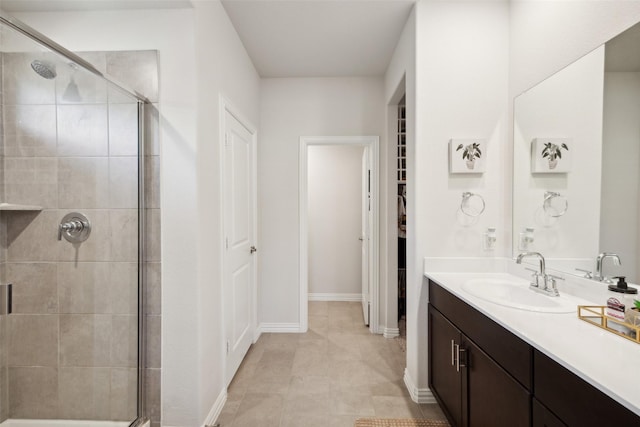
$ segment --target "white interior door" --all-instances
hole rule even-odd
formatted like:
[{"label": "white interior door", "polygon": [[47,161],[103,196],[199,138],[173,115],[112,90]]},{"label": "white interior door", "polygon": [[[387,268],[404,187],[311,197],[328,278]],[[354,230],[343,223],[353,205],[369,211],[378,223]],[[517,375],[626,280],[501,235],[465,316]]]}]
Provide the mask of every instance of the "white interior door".
[{"label": "white interior door", "polygon": [[253,134],[231,114],[225,110],[224,177],[224,224],[225,244],[223,286],[225,317],[226,347],[227,356],[226,363],[226,383],[230,383],[251,344],[253,337],[252,316],[254,280],[254,205]]},{"label": "white interior door", "polygon": [[362,208],[361,235],[360,239],[362,244],[361,246],[362,282],[362,305],[364,321],[365,325],[369,325],[370,303],[370,258],[371,250],[370,246],[371,236],[370,230],[371,220],[371,182],[370,157],[370,150],[365,148],[362,159]]}]

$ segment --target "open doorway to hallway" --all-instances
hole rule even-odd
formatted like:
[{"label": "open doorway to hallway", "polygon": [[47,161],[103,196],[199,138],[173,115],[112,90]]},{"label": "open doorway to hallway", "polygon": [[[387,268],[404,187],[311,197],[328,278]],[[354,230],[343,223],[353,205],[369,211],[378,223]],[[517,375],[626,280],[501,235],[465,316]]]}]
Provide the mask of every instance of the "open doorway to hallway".
[{"label": "open doorway to hallway", "polygon": [[372,137],[301,137],[300,180],[300,309],[301,331],[306,331],[308,323],[308,301],[360,301],[362,308],[362,323],[368,326],[372,333],[378,333],[378,191],[377,187],[378,136]]}]

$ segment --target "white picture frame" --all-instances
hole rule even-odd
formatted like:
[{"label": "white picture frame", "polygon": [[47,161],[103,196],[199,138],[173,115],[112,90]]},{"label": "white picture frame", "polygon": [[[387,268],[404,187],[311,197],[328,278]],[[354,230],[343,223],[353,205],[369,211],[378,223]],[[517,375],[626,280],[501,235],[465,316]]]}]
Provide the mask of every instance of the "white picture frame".
[{"label": "white picture frame", "polygon": [[572,138],[548,138],[537,138],[533,139],[531,146],[532,173],[567,173],[571,171],[572,165]]},{"label": "white picture frame", "polygon": [[451,139],[449,142],[449,172],[456,174],[482,174],[485,170],[486,149],[487,147],[486,139],[478,138],[472,139]]}]

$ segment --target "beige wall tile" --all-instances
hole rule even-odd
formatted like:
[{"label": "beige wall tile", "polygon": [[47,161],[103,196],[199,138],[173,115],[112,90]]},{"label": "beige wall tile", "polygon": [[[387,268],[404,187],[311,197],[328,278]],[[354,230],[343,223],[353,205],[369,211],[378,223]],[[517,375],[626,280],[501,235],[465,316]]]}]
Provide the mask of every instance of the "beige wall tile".
[{"label": "beige wall tile", "polygon": [[0,366],[0,423],[8,418],[8,378],[7,370],[6,366]]},{"label": "beige wall tile", "polygon": [[122,82],[122,83],[144,95],[150,102],[158,102],[158,66],[157,51],[121,51],[107,52],[107,74]]},{"label": "beige wall tile", "polygon": [[158,156],[160,155],[159,142],[159,119],[160,115],[158,110],[159,106],[156,102],[153,104],[147,104],[144,106],[145,122],[145,127],[144,132],[145,140],[144,151],[147,156],[151,155]]},{"label": "beige wall tile", "polygon": [[73,210],[83,209],[109,208],[109,162],[108,158],[93,157],[81,157],[77,158],[58,158],[58,207]]},{"label": "beige wall tile", "polygon": [[145,369],[145,382],[146,394],[145,398],[147,415],[151,420],[153,422],[161,422],[161,369]]},{"label": "beige wall tile", "polygon": [[146,216],[146,240],[145,244],[146,252],[146,261],[158,262],[161,261],[161,230],[160,223],[161,217],[160,209],[147,209]]},{"label": "beige wall tile", "polygon": [[7,202],[21,204],[38,205],[47,208],[56,208],[58,204],[57,190],[58,170],[58,166],[57,159],[48,157],[4,157],[5,198]]},{"label": "beige wall tile", "polygon": [[60,315],[60,365],[76,367],[110,367],[110,350],[112,331],[111,315]]},{"label": "beige wall tile", "polygon": [[60,367],[59,372],[59,408],[58,417],[62,419],[77,419],[106,420],[110,419],[110,407],[109,403],[110,391],[110,368],[88,368]]},{"label": "beige wall tile", "polygon": [[134,209],[138,207],[138,157],[128,156],[126,157],[113,157],[109,158],[109,207],[113,209],[122,208],[127,208]]},{"label": "beige wall tile", "polygon": [[80,262],[60,262],[58,266],[58,278],[60,313],[77,314],[106,314],[112,312],[110,279],[111,271],[109,263]]},{"label": "beige wall tile", "polygon": [[133,102],[118,104],[109,104],[109,156],[138,156],[138,104]]},{"label": "beige wall tile", "polygon": [[35,73],[31,67],[32,61],[36,59],[45,61],[54,62],[54,55],[42,52],[34,53],[3,53],[3,102],[5,105],[26,104],[55,104],[55,81],[46,79]]},{"label": "beige wall tile", "polygon": [[7,221],[7,237],[8,247],[7,260],[11,262],[29,261],[33,262],[44,261],[51,262],[57,260],[57,230],[59,221],[62,217],[58,217],[58,212],[51,210],[45,210],[41,212],[22,212],[18,214],[10,213],[6,215]]},{"label": "beige wall tile", "polygon": [[137,367],[138,341],[138,321],[137,316],[129,315],[114,315],[112,318],[112,326],[110,352],[111,357],[109,366],[116,367]]},{"label": "beige wall tile", "polygon": [[8,349],[9,353],[8,358],[8,362],[9,366],[57,366],[58,360],[58,353],[57,349],[58,339],[58,319],[57,315],[14,315],[8,316],[8,324],[9,336]]},{"label": "beige wall tile", "polygon": [[31,156],[45,157],[56,156],[56,110],[55,105],[9,105],[4,107],[4,119],[3,123],[4,133],[4,156],[22,157]]},{"label": "beige wall tile", "polygon": [[157,315],[146,316],[146,363],[148,368],[161,368],[161,316]]},{"label": "beige wall tile", "polygon": [[[59,66],[57,70],[58,74],[56,78],[56,92],[57,104],[76,104],[80,103],[84,104],[107,103],[107,83],[102,79],[97,78],[92,74],[78,67],[71,66],[67,63],[66,65]],[[83,52],[82,57],[97,68],[104,70],[106,63],[106,56],[104,52]],[[75,83],[80,98],[76,100],[69,97],[67,91],[72,81]]]},{"label": "beige wall tile", "polygon": [[54,263],[33,263],[10,263],[6,264],[8,282],[13,284],[13,296],[12,301],[13,307],[13,313],[26,314],[24,313],[41,314],[58,313],[57,265]]},{"label": "beige wall tile", "polygon": [[162,282],[161,281],[161,263],[157,262],[147,262],[144,264],[145,272],[145,313],[149,315],[156,315],[161,314]]},{"label": "beige wall tile", "polygon": [[116,368],[112,368],[110,381],[111,389],[109,398],[110,410],[110,419],[116,421],[133,421],[137,414],[137,369]]},{"label": "beige wall tile", "polygon": [[156,208],[160,208],[160,156],[145,156],[145,206],[147,209]]},{"label": "beige wall tile", "polygon": [[7,316],[0,315],[0,343],[2,344],[0,347],[0,422],[1,422],[8,418],[8,382],[7,359],[7,352],[6,321]]},{"label": "beige wall tile", "polygon": [[108,283],[111,309],[110,312],[114,314],[138,314],[138,264],[135,262],[108,262],[109,272],[109,279]]},{"label": "beige wall tile", "polygon": [[56,418],[58,414],[58,369],[54,367],[13,367],[8,369],[9,385],[9,418],[26,418],[28,419]]},{"label": "beige wall tile", "polygon": [[97,104],[95,105],[57,105],[58,149],[58,156],[86,157],[89,156],[108,156],[108,146],[107,107],[103,104]]},{"label": "beige wall tile", "polygon": [[133,209],[121,209],[119,210],[113,210],[109,211],[109,217],[110,235],[108,240],[111,250],[111,261],[127,261],[129,262],[138,260],[138,211]]}]

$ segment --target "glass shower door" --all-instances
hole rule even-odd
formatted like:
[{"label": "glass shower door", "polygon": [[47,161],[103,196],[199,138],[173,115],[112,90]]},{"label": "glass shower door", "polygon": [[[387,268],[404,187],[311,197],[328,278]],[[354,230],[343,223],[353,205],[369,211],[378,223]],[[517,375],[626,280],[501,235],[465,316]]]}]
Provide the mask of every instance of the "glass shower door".
[{"label": "glass shower door", "polygon": [[[78,420],[90,421],[78,425],[127,425],[135,421],[139,412],[139,334],[140,228],[140,172],[138,101],[105,80],[87,71],[72,60],[51,51],[5,25],[1,28],[2,134],[0,197],[0,278],[4,295],[11,287],[11,308],[6,301],[0,311],[0,426],[11,425],[11,420],[30,419],[39,420],[37,425],[48,426],[48,420],[73,420],[64,424],[71,426]],[[113,55],[105,52],[91,52],[80,55],[100,69],[108,70]]]}]

